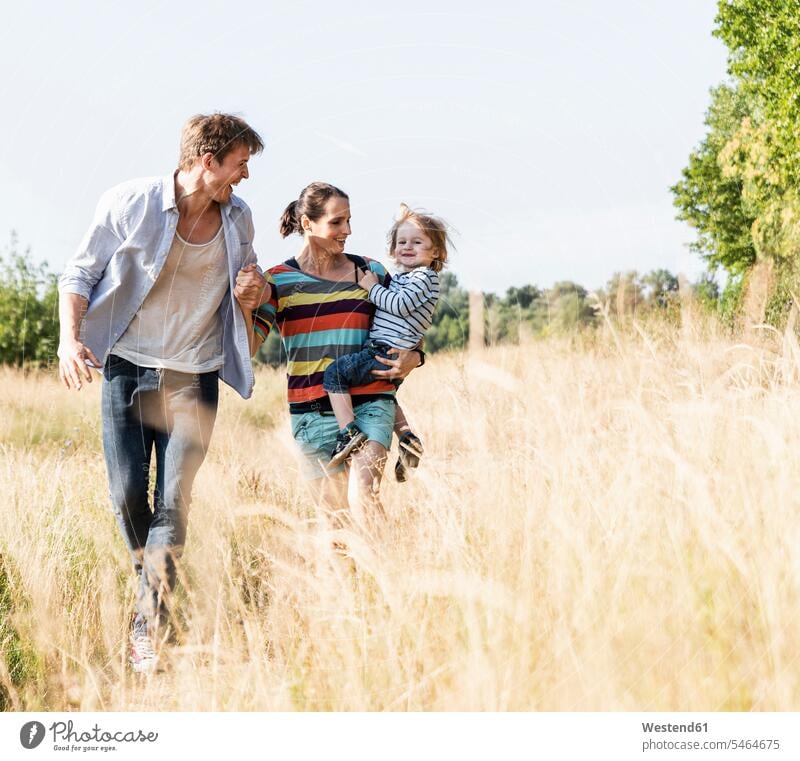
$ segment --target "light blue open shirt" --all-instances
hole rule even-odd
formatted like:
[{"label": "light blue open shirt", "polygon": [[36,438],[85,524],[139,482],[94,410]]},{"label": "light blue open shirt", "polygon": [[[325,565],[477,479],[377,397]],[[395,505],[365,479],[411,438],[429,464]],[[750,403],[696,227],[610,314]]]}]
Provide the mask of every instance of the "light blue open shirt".
[{"label": "light blue open shirt", "polygon": [[[81,324],[80,339],[103,363],[117,341],[125,331],[155,283],[165,262],[176,231],[178,215],[173,174],[166,177],[133,180],[112,188],[101,196],[92,224],[59,280],[59,292],[83,295],[89,302],[88,310]],[[222,326],[224,363],[219,372],[220,378],[245,398],[250,398],[254,382],[245,321],[232,295],[238,271],[247,264],[256,264],[256,256],[253,247],[254,228],[249,207],[237,196],[231,195],[230,200],[220,207],[228,262],[229,288],[219,308]]]}]

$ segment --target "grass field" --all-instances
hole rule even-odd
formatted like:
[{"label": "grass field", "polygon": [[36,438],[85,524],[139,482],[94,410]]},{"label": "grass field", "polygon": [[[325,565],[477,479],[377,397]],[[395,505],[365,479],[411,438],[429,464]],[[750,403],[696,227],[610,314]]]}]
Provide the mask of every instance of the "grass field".
[{"label": "grass field", "polygon": [[800,710],[800,350],[791,334],[751,346],[708,333],[632,330],[621,336],[607,330],[591,340],[552,340],[472,354],[436,355],[402,387],[401,396],[429,452],[414,480],[402,486],[387,477],[383,492],[388,518],[381,540],[353,531],[347,538],[351,559],[339,557],[318,522],[293,461],[281,373],[263,369],[249,403],[225,390],[209,457],[197,477],[177,612],[187,628],[182,642],[168,653],[166,671],[147,679],[126,669],[126,630],[136,585],[110,509],[99,435],[99,382],[78,394],[64,392],[51,375],[1,371],[0,462],[3,503],[0,513],[0,683],[6,710]]}]

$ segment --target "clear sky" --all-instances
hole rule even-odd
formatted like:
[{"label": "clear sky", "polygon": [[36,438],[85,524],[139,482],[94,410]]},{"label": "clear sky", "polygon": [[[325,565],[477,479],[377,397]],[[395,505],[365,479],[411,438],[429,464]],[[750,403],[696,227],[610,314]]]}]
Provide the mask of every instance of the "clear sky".
[{"label": "clear sky", "polygon": [[468,287],[500,292],[512,285],[574,280],[590,288],[602,285],[614,271],[663,267],[695,276],[703,267],[685,248],[694,233],[676,220],[668,187],[678,179],[689,152],[701,140],[709,88],[725,78],[725,47],[711,35],[717,3],[710,0],[599,0],[365,3],[359,2],[108,2],[3,4],[0,28],[0,92],[3,106],[0,130],[0,249],[12,227],[34,255],[59,271],[80,240],[102,190],[132,177],[168,174],[175,168],[181,123],[191,114],[220,110],[242,114],[266,139],[265,153],[251,160],[251,176],[237,191],[253,208],[259,261],[266,267],[298,252],[300,238],[279,239],[276,219],[310,180],[330,181],[349,192],[354,219],[349,252],[384,259],[384,235],[401,200],[444,216],[457,232],[452,269]]}]

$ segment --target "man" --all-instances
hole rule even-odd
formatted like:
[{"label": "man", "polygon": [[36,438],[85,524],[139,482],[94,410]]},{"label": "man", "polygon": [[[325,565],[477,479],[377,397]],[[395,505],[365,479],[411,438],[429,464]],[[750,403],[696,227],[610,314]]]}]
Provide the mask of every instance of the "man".
[{"label": "man", "polygon": [[[248,158],[263,149],[262,139],[241,118],[221,113],[192,117],[183,128],[179,169],[169,177],[132,180],[109,190],[100,199],[93,223],[60,279],[60,377],[68,390],[92,381],[91,366],[102,370],[102,415],[103,443],[114,513],[132,556],[139,583],[131,636],[133,669],[144,673],[156,668],[156,647],[168,634],[169,596],[176,582],[176,565],[185,540],[193,480],[205,456],[216,415],[219,377],[247,399],[254,384],[250,358],[252,311],[262,301],[253,245],[254,230],[249,207],[233,194],[233,187],[248,176]],[[153,449],[156,457],[156,480],[152,510],[149,501],[149,469]]]}]

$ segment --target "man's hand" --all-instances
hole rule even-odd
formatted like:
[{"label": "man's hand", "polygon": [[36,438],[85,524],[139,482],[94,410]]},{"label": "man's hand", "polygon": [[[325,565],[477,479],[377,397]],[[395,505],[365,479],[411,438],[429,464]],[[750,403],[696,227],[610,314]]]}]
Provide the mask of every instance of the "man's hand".
[{"label": "man's hand", "polygon": [[238,272],[234,292],[234,296],[243,310],[254,311],[269,299],[270,293],[270,288],[266,280],[253,263],[244,267]]},{"label": "man's hand", "polygon": [[378,277],[370,270],[361,270],[362,275],[359,281],[359,286],[368,292],[372,286],[380,282]]},{"label": "man's hand", "polygon": [[79,391],[84,380],[88,383],[92,382],[91,369],[86,365],[87,360],[100,370],[102,364],[88,347],[76,339],[67,339],[61,338],[57,354],[59,358],[59,374],[62,381],[68,390],[72,388]]},{"label": "man's hand", "polygon": [[375,359],[388,366],[386,370],[373,370],[372,374],[380,378],[385,378],[390,380],[397,379],[401,379],[407,377],[409,373],[419,365],[420,361],[420,354],[416,349],[406,350],[394,348],[386,352],[387,355],[392,355],[396,358],[391,359],[376,355]]}]

